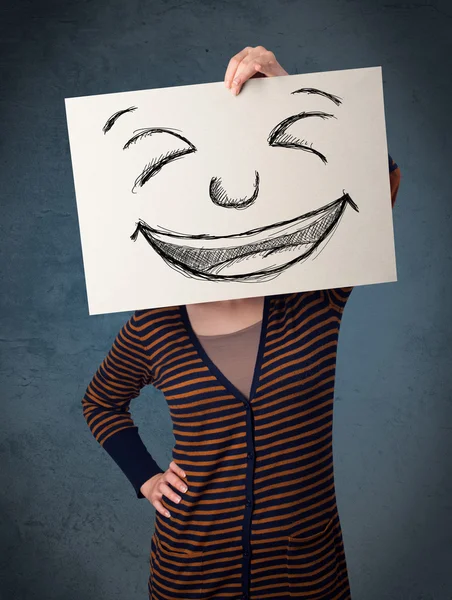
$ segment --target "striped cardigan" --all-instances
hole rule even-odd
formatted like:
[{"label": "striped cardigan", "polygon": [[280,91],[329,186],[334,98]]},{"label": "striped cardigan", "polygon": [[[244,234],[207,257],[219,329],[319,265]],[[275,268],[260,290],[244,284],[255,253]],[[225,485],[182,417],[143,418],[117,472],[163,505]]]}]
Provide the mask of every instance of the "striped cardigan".
[{"label": "striped cardigan", "polygon": [[[112,347],[90,383],[82,402],[84,416],[95,438],[125,472],[140,499],[140,486],[156,473],[163,472],[146,449],[131,416],[128,405],[150,383],[164,393],[172,419],[174,439],[173,460],[185,471],[188,489],[179,505],[164,496],[161,503],[172,515],[168,519],[156,511],[155,531],[150,544],[149,600],[284,600],[297,597],[313,600],[347,600],[351,595],[335,493],[332,446],[332,424],[337,342],[343,310],[352,288],[279,295],[265,298],[260,341],[249,400],[226,379],[205,352],[191,326],[185,306],[136,311],[120,331]],[[395,179],[391,179],[394,203],[397,191]],[[393,173],[398,166],[390,160]]]}]

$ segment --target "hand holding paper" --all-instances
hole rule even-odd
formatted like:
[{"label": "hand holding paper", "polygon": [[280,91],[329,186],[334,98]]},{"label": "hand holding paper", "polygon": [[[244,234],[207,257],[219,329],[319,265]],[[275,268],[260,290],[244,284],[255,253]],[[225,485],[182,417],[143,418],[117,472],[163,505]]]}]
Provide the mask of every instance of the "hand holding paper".
[{"label": "hand holding paper", "polygon": [[230,59],[225,75],[225,85],[230,89],[234,95],[238,95],[242,87],[247,80],[259,73],[267,77],[279,76],[288,74],[281,66],[276,59],[274,53],[266,49],[262,46],[258,46],[254,48],[246,47]]}]

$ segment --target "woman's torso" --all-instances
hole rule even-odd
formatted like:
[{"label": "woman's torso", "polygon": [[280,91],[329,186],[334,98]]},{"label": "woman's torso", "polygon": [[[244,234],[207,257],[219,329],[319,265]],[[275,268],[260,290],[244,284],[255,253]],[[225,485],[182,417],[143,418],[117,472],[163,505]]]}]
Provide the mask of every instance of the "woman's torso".
[{"label": "woman's torso", "polygon": [[[192,328],[185,307],[136,312],[136,317],[145,338],[155,386],[165,394],[172,420],[175,442],[172,459],[187,473],[188,490],[179,505],[164,496],[161,503],[173,514],[169,520],[156,512],[156,527],[152,550],[155,562],[154,586],[163,593],[171,572],[172,586],[187,598],[201,593],[239,593],[250,585],[255,597],[266,590],[284,599],[288,593],[288,585],[294,594],[307,590],[316,593],[315,585],[334,592],[339,571],[342,582],[346,577],[340,528],[336,506],[332,454],[332,421],[336,352],[341,313],[325,291],[266,297],[249,398],[234,386],[210,359]],[[304,588],[303,578],[288,574],[296,565],[297,540],[308,538],[327,545],[338,561],[336,566],[320,562],[321,581]]]}]

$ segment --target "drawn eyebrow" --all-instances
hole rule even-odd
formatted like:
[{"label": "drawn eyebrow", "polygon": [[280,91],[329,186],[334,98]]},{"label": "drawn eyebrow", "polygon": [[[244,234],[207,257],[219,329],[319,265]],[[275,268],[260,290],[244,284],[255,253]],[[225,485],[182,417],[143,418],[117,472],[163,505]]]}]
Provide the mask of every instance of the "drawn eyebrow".
[{"label": "drawn eyebrow", "polygon": [[182,141],[188,144],[191,149],[195,151],[196,149],[192,143],[188,139],[181,135],[175,132],[180,130],[169,128],[154,127],[150,128],[146,128],[140,129],[134,131],[135,135],[127,141],[122,150],[124,150],[130,147],[130,145],[135,143],[141,139],[145,137],[150,136],[156,133],[166,133],[178,138]]},{"label": "drawn eyebrow", "polygon": [[310,94],[314,94],[322,96],[330,100],[336,104],[338,106],[342,103],[342,99],[339,97],[321,90],[314,88],[301,88],[290,93],[292,94],[303,93]]},{"label": "drawn eyebrow", "polygon": [[105,135],[109,130],[110,130],[119,117],[129,112],[132,112],[138,109],[135,105],[126,109],[121,110],[115,113],[111,116],[109,118],[106,122],[102,129]]}]

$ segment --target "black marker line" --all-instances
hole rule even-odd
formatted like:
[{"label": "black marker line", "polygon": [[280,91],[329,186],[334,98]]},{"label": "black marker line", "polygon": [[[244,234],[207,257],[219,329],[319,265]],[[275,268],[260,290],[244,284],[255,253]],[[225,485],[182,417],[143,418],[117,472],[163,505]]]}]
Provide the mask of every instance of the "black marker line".
[{"label": "black marker line", "polygon": [[332,101],[338,106],[342,103],[342,99],[338,96],[319,90],[315,88],[301,88],[298,90],[291,92],[291,94],[303,93],[310,94],[308,95],[314,94],[322,96]]},{"label": "black marker line", "polygon": [[269,135],[267,140],[270,146],[304,150],[304,151],[312,153],[318,156],[324,164],[327,164],[327,159],[323,154],[310,146],[302,145],[304,144],[295,141],[298,139],[291,135],[286,133],[287,129],[296,122],[302,119],[314,117],[325,119],[336,118],[334,115],[327,113],[316,111],[310,112],[302,112],[291,116],[285,119],[273,128]]},{"label": "black marker line", "polygon": [[189,154],[196,152],[197,148],[185,137],[180,134],[175,132],[179,130],[169,128],[154,127],[150,128],[145,128],[134,131],[135,135],[127,141],[122,150],[128,150],[130,147],[146,137],[162,133],[173,136],[187,144],[189,148],[175,150],[169,151],[165,154],[161,154],[159,158],[153,159],[150,163],[146,165],[141,173],[136,179],[131,192],[135,193],[135,187],[142,187],[152,177],[158,173],[164,166],[173,161],[181,158]]},{"label": "black marker line", "polygon": [[177,150],[168,152],[164,155],[160,155],[159,159],[153,159],[149,164],[145,166],[141,174],[136,179],[132,189],[132,193],[136,193],[135,190],[136,187],[142,187],[149,179],[155,175],[167,164],[173,161],[183,158],[183,157],[196,151],[196,149],[185,149],[183,150]]},{"label": "black marker line", "polygon": [[212,177],[209,187],[209,194],[212,201],[215,205],[225,208],[232,208],[240,210],[245,209],[252,205],[256,201],[259,191],[259,186],[260,180],[259,173],[255,170],[255,180],[254,187],[255,189],[252,195],[253,196],[241,198],[230,198],[222,184],[222,179],[219,177]]},{"label": "black marker line", "polygon": [[115,113],[109,118],[105,124],[102,129],[105,135],[110,129],[111,129],[119,117],[127,113],[135,111],[138,107],[133,106],[126,109],[119,111]]},{"label": "black marker line", "polygon": [[183,141],[189,145],[193,150],[197,150],[196,149],[193,144],[186,138],[180,134],[175,132],[180,130],[170,128],[154,127],[149,128],[145,128],[134,130],[135,135],[127,141],[123,148],[125,150],[138,141],[148,136],[152,136],[153,134],[164,133],[171,135]]},{"label": "black marker line", "polygon": [[[186,236],[176,233],[167,233],[154,229],[140,219],[131,238],[135,242],[140,232],[157,254],[173,269],[187,277],[209,281],[259,282],[273,279],[294,264],[305,261],[337,228],[348,204],[359,213],[358,207],[345,192],[342,197],[321,208],[296,218],[239,234],[225,236],[195,235]],[[155,238],[155,234],[187,240],[205,239],[221,240],[246,236],[287,225],[290,222],[300,221],[300,226],[308,217],[321,215],[316,221],[291,233],[267,238],[263,240],[232,247],[215,248],[195,247],[184,244],[178,245]],[[298,250],[304,246],[311,246],[303,254],[281,265],[269,267],[255,271],[233,275],[221,275],[220,271],[235,264],[248,260],[259,255],[264,258],[289,250]]]}]

